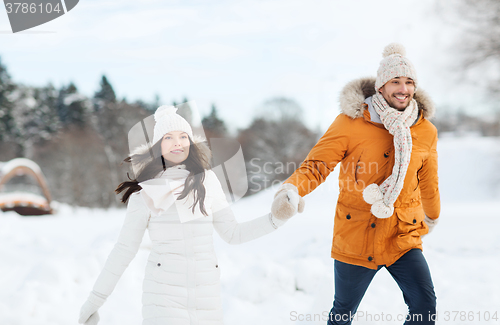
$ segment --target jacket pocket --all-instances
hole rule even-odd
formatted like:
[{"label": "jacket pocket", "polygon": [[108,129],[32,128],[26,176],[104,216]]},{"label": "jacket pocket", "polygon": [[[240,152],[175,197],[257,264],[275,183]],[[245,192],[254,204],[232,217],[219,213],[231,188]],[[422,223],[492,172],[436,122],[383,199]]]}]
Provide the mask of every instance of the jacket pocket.
[{"label": "jacket pocket", "polygon": [[363,256],[367,250],[368,232],[370,228],[370,221],[371,215],[370,211],[363,211],[347,207],[338,203],[337,206],[334,225],[333,248],[339,251],[340,253],[348,255]]},{"label": "jacket pocket", "polygon": [[149,279],[162,284],[167,284],[174,285],[177,283],[183,283],[185,279],[188,269],[187,260],[183,257],[179,255],[175,254],[156,254],[151,256],[148,262],[146,270],[146,275]]},{"label": "jacket pocket", "polygon": [[197,285],[217,285],[220,281],[220,268],[216,257],[215,255],[207,259],[198,260],[196,263],[196,267],[197,271],[196,280]]},{"label": "jacket pocket", "polygon": [[416,207],[418,208],[400,209],[396,210],[397,222],[397,234],[396,243],[397,247],[401,250],[405,250],[416,247],[422,243],[419,230],[424,229],[424,225],[423,224],[425,216],[422,206]]}]

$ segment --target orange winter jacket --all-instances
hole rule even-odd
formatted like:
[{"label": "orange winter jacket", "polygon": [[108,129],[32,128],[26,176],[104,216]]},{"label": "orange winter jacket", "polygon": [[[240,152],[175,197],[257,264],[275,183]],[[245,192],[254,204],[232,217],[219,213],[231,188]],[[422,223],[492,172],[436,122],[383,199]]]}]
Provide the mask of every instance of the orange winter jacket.
[{"label": "orange winter jacket", "polygon": [[378,219],[370,213],[371,205],[365,202],[362,195],[364,188],[373,183],[381,184],[392,172],[394,161],[393,136],[385,129],[383,124],[372,121],[365,99],[374,94],[375,78],[365,78],[351,82],[343,89],[340,99],[341,113],[309,153],[303,163],[285,182],[296,186],[301,196],[307,195],[323,182],[336,165],[340,162],[339,182],[339,195],[335,212],[333,241],[331,255],[334,259],[347,263],[376,269],[378,265],[390,265],[409,250],[415,248],[422,249],[421,236],[429,232],[424,220],[425,215],[432,219],[438,219],[440,211],[440,199],[438,187],[437,162],[437,130],[428,120],[434,113],[434,107],[426,93],[419,89],[414,97],[419,107],[419,116],[417,122],[410,127],[413,145],[410,162],[404,182],[404,186],[394,205],[394,214],[388,219]]}]

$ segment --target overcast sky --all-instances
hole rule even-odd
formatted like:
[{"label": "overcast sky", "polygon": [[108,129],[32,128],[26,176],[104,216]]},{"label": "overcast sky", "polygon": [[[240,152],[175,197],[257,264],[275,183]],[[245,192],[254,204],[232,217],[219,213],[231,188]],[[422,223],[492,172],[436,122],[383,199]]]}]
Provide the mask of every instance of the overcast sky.
[{"label": "overcast sky", "polygon": [[375,75],[384,45],[396,41],[405,45],[408,56],[416,67],[421,87],[427,90],[439,105],[457,106],[472,101],[473,97],[463,86],[457,87],[447,76],[456,59],[450,49],[451,39],[457,34],[440,16],[434,0],[408,0],[304,1],[288,0],[254,1],[216,0],[212,1],[126,0],[82,0],[73,10],[52,21],[24,32],[12,34],[5,9],[0,9],[0,56],[15,81],[30,85],[41,86],[51,82],[57,87],[73,81],[82,93],[92,96],[97,89],[102,74],[106,74],[119,98],[152,100],[157,93],[165,104],[186,97],[195,101],[202,114],[208,113],[211,103],[216,103],[221,116],[232,129],[246,126],[266,99],[276,96],[285,96],[295,99],[304,109],[305,120],[309,126],[326,129],[338,112],[338,94],[346,82],[359,77]]}]

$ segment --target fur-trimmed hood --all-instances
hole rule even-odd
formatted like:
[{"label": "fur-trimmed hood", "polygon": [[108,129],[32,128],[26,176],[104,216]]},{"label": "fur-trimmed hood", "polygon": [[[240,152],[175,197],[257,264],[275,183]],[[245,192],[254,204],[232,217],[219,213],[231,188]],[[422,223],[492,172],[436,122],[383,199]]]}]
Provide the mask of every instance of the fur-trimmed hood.
[{"label": "fur-trimmed hood", "polygon": [[[130,157],[147,157],[144,159],[132,159],[132,168],[135,175],[138,175],[141,170],[152,160],[151,154],[149,154],[150,149],[152,148],[154,144],[147,143],[139,146],[134,149],[130,151]],[[206,158],[209,163],[212,158],[211,151],[209,147],[205,138],[201,136],[194,135],[192,140],[201,152]]]},{"label": "fur-trimmed hood", "polygon": [[[372,77],[367,77],[354,80],[348,83],[341,92],[340,97],[340,108],[342,113],[352,118],[362,117],[365,109],[364,103],[365,99],[375,94],[375,87],[374,87],[376,78]],[[435,106],[428,94],[419,87],[414,96],[419,108],[423,112],[423,116],[427,119],[432,119],[435,113]]]}]

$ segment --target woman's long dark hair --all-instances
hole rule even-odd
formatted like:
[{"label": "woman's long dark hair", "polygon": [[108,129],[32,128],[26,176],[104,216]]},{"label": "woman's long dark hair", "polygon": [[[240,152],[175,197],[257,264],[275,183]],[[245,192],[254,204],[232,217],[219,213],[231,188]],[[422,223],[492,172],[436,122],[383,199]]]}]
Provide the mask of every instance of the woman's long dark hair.
[{"label": "woman's long dark hair", "polygon": [[[185,164],[187,170],[190,172],[184,184],[184,188],[177,200],[185,199],[192,190],[194,198],[194,203],[190,208],[194,211],[197,203],[199,204],[200,210],[206,217],[208,214],[205,209],[204,202],[206,191],[203,183],[205,176],[205,170],[210,168],[209,159],[209,150],[205,143],[195,143],[189,138],[190,144],[188,158],[180,164]],[[142,188],[138,183],[154,178],[157,174],[166,169],[175,165],[171,162],[164,159],[161,153],[161,139],[149,149],[139,153],[135,153],[124,159],[124,162],[132,163],[136,165],[144,165],[144,167],[140,168],[137,177],[132,180],[127,172],[127,176],[130,181],[124,181],[114,190],[118,194],[125,191],[121,199],[123,203],[127,202],[131,194],[141,190]]]}]

